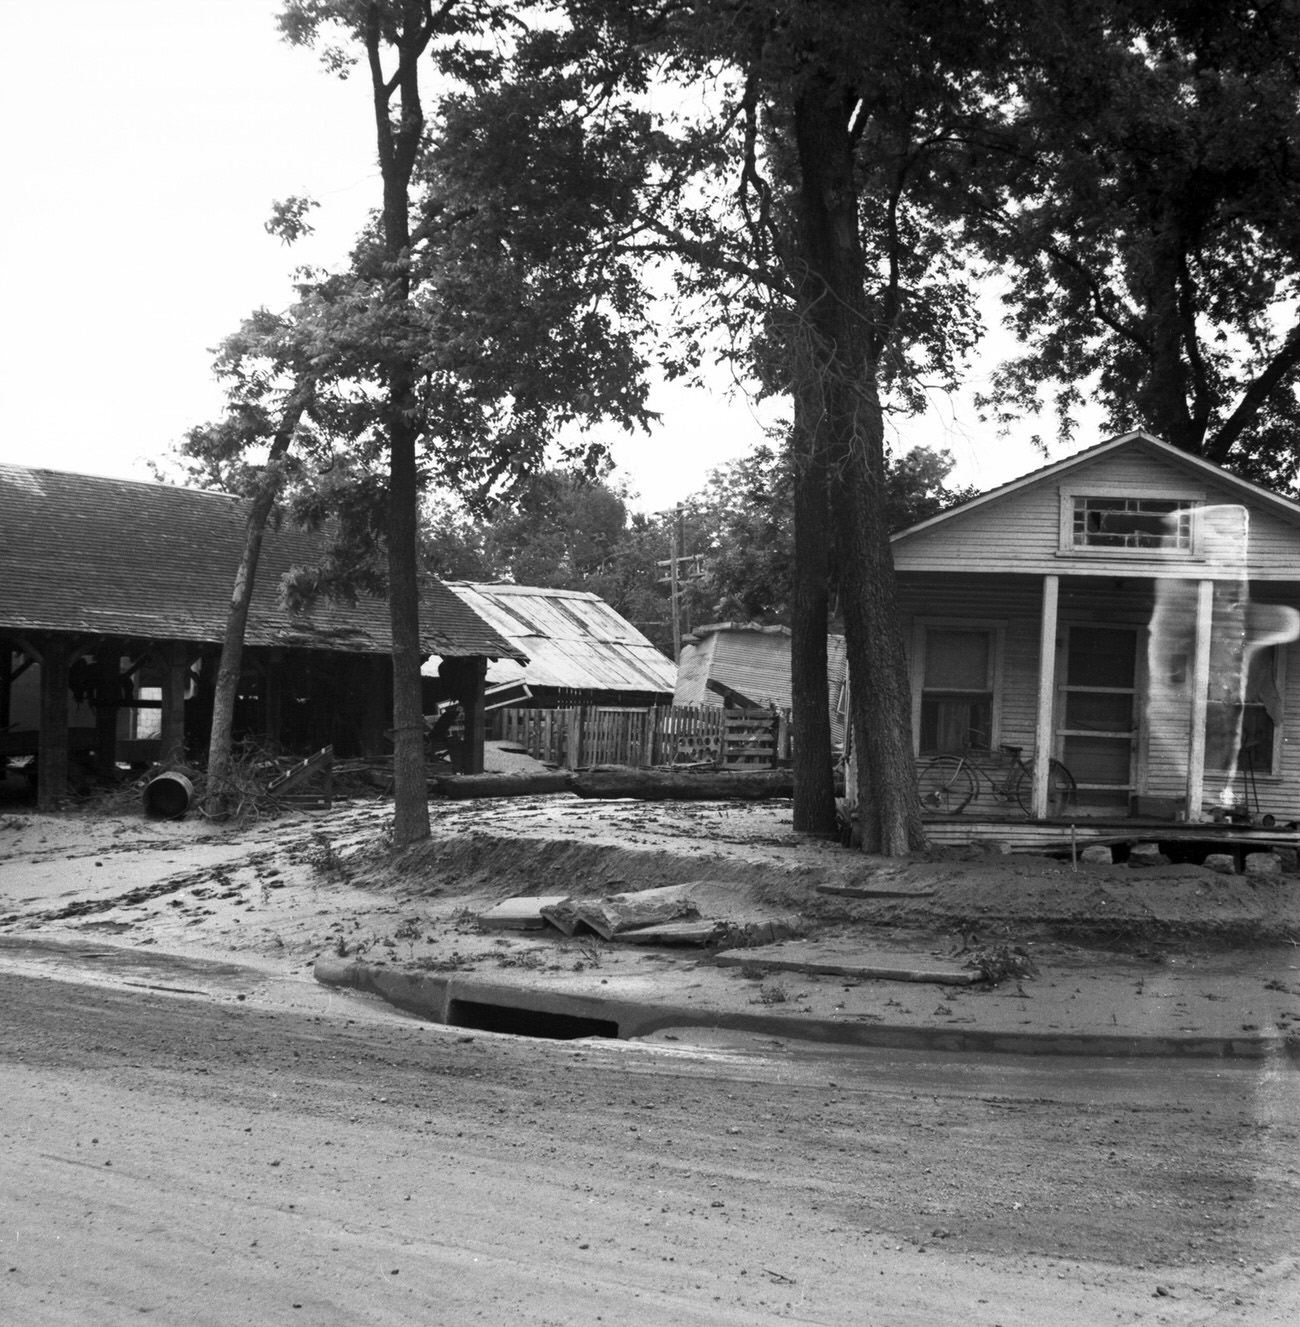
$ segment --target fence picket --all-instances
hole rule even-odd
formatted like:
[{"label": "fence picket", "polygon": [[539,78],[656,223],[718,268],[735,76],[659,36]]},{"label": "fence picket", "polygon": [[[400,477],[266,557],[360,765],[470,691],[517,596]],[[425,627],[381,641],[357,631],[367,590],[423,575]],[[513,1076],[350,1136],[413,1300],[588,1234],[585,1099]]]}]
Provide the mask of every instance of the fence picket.
[{"label": "fence picket", "polygon": [[645,710],[592,706],[582,706],[551,710],[504,708],[492,712],[492,736],[519,746],[535,759],[569,769],[601,764],[637,766],[710,764],[733,768],[769,768],[789,759],[791,737],[788,712],[725,710],[719,707],[660,706]]}]

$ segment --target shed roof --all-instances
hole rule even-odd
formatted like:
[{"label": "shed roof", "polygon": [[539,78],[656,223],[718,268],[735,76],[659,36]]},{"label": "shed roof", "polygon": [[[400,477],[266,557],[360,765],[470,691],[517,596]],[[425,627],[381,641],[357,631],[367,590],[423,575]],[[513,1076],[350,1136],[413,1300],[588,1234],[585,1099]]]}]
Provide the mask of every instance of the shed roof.
[{"label": "shed roof", "polygon": [[[218,643],[222,640],[234,576],[243,550],[247,505],[242,499],[203,490],[0,464],[0,633],[73,632],[126,638]],[[267,529],[245,637],[249,646],[281,646],[382,654],[391,649],[387,603],[363,595],[355,605],[323,601],[306,613],[293,613],[278,603],[278,582],[291,567],[319,562],[324,550],[324,537],[294,528]],[[426,651],[448,657],[515,655],[515,648],[433,577],[422,584],[421,640]]]},{"label": "shed roof", "polygon": [[[792,688],[789,627],[728,622],[704,625],[685,638],[675,702],[680,705],[698,705],[719,703],[715,684],[743,696],[758,705],[772,704],[787,709],[792,706]],[[828,682],[832,706],[836,706],[847,674],[844,636],[830,634],[827,639],[828,657]]]},{"label": "shed roof", "polygon": [[528,656],[525,666],[502,660],[489,669],[488,682],[494,684],[522,680],[530,686],[591,691],[644,692],[670,697],[676,685],[676,667],[648,639],[600,598],[590,592],[506,584],[448,582],[448,588],[513,645],[515,656]]}]

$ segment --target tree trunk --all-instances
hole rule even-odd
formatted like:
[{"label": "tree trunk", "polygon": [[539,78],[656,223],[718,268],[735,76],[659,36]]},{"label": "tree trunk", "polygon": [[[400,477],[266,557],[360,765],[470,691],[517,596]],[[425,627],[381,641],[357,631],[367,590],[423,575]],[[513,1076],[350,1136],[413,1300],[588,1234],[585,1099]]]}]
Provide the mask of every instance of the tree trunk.
[{"label": "tree trunk", "polygon": [[797,252],[803,263],[797,296],[801,323],[807,336],[821,405],[815,422],[828,462],[830,503],[850,677],[853,738],[858,757],[859,824],[863,851],[902,856],[924,844],[911,747],[910,693],[894,596],[894,578],[885,513],[883,425],[872,345],[882,334],[869,323],[865,292],[865,266],[858,228],[858,201],[850,127],[856,96],[837,82],[812,75],[796,100],[794,122],[801,183]]},{"label": "tree trunk", "polygon": [[[388,560],[393,685],[394,773],[394,847],[401,848],[430,835],[426,778],[419,618],[417,416],[412,349],[397,343],[387,369],[387,429],[390,454]],[[410,313],[410,184],[423,134],[424,120],[419,91],[418,62],[430,40],[432,29],[425,26],[427,6],[419,0],[401,0],[394,39],[398,50],[398,69],[391,79],[384,75],[380,55],[382,36],[380,7],[372,2],[367,9],[366,40],[383,188],[382,231],[387,282],[385,296],[397,328]],[[391,105],[397,96],[396,117]]]},{"label": "tree trunk", "polygon": [[[791,440],[793,473],[794,559],[791,605],[791,678],[794,794],[793,827],[798,832],[833,835],[836,825],[827,678],[828,653],[829,515],[826,466],[812,419],[816,406],[802,373],[797,372],[794,387],[794,427]],[[795,345],[796,365],[806,360]]]},{"label": "tree trunk", "polygon": [[[417,553],[416,429],[402,421],[395,407],[390,427],[390,500],[388,542],[388,567],[393,679],[394,777],[394,846],[401,847],[430,836],[426,773],[425,726],[423,716]],[[392,394],[409,396],[409,390],[396,375]]]},{"label": "tree trunk", "polygon": [[247,622],[266,525],[283,479],[282,462],[314,390],[314,379],[300,379],[289,397],[272,444],[259,490],[250,506],[246,524],[244,548],[234,582],[215,685],[207,767],[206,815],[220,820],[230,814],[234,801],[232,741],[234,710],[237,697]]}]

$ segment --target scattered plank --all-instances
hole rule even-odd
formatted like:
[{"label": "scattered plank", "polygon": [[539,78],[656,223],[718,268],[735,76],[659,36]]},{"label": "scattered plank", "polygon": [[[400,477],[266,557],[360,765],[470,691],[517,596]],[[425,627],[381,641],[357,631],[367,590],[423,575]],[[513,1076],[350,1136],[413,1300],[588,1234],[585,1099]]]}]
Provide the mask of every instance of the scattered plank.
[{"label": "scattered plank", "polygon": [[936,892],[935,888],[911,889],[901,889],[897,888],[820,885],[816,887],[816,892],[823,894],[868,899],[901,898],[925,898],[933,896]]},{"label": "scattered plank", "polygon": [[[332,804],[334,757],[333,748],[330,744],[300,762],[268,786],[267,793],[285,802],[305,807],[320,807],[329,808]],[[316,793],[292,792],[317,776],[321,776],[321,789]]]},{"label": "scattered plank", "polygon": [[769,957],[757,957],[742,951],[720,954],[715,961],[722,967],[751,967],[771,972],[784,971],[807,975],[844,977],[860,980],[915,982],[951,985],[972,985],[982,980],[980,974],[972,970],[953,967],[922,966],[918,963],[906,966],[907,960],[860,964],[841,964]]}]

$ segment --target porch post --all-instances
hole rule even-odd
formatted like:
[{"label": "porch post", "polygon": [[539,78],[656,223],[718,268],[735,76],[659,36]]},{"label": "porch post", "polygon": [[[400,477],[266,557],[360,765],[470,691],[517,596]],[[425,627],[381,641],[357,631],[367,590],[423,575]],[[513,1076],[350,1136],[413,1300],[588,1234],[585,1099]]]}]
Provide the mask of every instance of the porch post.
[{"label": "porch post", "polygon": [[1214,581],[1201,579],[1198,586],[1195,632],[1194,661],[1190,682],[1188,753],[1186,792],[1186,816],[1188,821],[1200,821],[1203,817],[1205,735],[1212,627]]},{"label": "porch post", "polygon": [[1037,820],[1045,818],[1047,814],[1050,762],[1052,751],[1055,679],[1056,641],[1059,597],[1059,575],[1044,576],[1040,630],[1040,651],[1032,797],[1032,817]]},{"label": "porch post", "polygon": [[184,762],[185,757],[184,701],[188,674],[188,658],[185,645],[180,642],[170,642],[157,653],[162,673],[162,691],[160,745],[159,761],[164,765]]},{"label": "porch post", "polygon": [[120,666],[120,647],[114,642],[100,641],[95,658],[96,678],[96,726],[95,747],[97,768],[104,774],[113,775],[116,766],[117,736],[121,695]]},{"label": "porch post", "polygon": [[37,787],[37,810],[44,812],[57,810],[59,801],[67,796],[69,763],[68,754],[68,699],[71,652],[68,640],[51,635],[43,640],[40,647],[40,721]]}]

